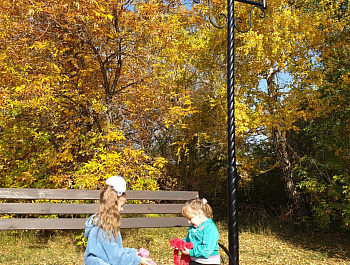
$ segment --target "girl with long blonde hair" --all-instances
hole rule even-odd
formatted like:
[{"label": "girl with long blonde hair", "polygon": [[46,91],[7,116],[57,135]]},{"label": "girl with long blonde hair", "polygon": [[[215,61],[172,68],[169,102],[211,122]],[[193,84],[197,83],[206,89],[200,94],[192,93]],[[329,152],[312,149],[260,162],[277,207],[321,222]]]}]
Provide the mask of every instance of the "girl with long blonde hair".
[{"label": "girl with long blonde hair", "polygon": [[115,176],[106,180],[107,187],[101,192],[99,209],[98,213],[93,215],[86,221],[85,236],[88,240],[84,256],[85,265],[136,265],[140,264],[145,265],[150,265],[150,259],[141,257],[136,249],[132,248],[127,248],[122,246],[122,238],[120,233],[121,213],[126,200],[126,182],[121,176]]}]

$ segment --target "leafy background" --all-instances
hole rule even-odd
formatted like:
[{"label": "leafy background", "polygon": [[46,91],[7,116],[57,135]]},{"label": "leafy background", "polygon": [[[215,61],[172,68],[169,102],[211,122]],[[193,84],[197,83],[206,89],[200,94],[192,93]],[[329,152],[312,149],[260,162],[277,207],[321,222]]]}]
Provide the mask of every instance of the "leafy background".
[{"label": "leafy background", "polygon": [[[226,32],[212,27],[208,22],[208,8],[203,4],[193,5],[176,1],[51,1],[3,0],[0,6],[0,187],[15,187],[90,189],[102,188],[107,177],[118,174],[126,177],[129,189],[196,190],[210,201],[214,209],[222,209],[226,202]],[[247,217],[264,212],[268,215],[296,224],[324,231],[335,230],[349,231],[350,209],[349,167],[350,163],[349,113],[349,4],[347,0],[297,1],[276,0],[269,2],[265,19],[259,20],[259,9],[254,9],[254,27],[248,34],[235,34],[235,76],[236,138],[240,209],[241,214]],[[248,25],[249,6],[236,2],[236,16],[241,17],[240,28],[245,29]],[[213,1],[212,15],[221,24],[219,14],[226,9],[224,1]],[[226,211],[216,211],[218,220],[226,218]]]}]

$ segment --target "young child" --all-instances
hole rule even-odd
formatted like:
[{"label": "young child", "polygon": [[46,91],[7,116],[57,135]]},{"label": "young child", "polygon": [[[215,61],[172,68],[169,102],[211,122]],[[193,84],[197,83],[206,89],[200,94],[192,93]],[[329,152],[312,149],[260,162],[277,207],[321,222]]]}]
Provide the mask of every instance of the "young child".
[{"label": "young child", "polygon": [[126,182],[121,176],[115,176],[106,180],[108,187],[103,190],[100,195],[100,200],[99,211],[97,214],[90,216],[86,223],[85,236],[88,240],[84,258],[85,265],[136,265],[140,264],[145,265],[150,265],[151,259],[147,258],[141,257],[136,249],[132,248],[123,248],[122,244],[122,240],[120,232],[120,228],[121,212],[126,201],[126,197],[125,193],[126,189]]},{"label": "young child", "polygon": [[182,254],[189,255],[191,258],[190,265],[206,264],[210,264],[215,265],[220,264],[219,246],[218,243],[219,236],[219,232],[215,224],[211,219],[213,213],[212,209],[205,198],[201,199],[194,199],[187,202],[182,208],[182,215],[188,220],[191,225],[189,229],[188,233],[184,241],[193,243],[193,249],[187,249],[186,247]]}]

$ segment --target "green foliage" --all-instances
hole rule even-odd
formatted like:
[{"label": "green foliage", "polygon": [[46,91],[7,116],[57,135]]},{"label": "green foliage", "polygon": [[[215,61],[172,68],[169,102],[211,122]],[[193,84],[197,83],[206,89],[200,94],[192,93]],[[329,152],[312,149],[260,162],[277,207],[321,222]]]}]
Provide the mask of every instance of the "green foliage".
[{"label": "green foliage", "polygon": [[84,234],[85,233],[82,233],[75,236],[76,245],[78,246],[82,246],[85,250],[85,248],[87,244],[87,239]]},{"label": "green foliage", "polygon": [[329,169],[329,165],[325,166],[305,157],[301,161],[300,165],[295,166],[295,171],[298,175],[299,180],[298,185],[299,187],[308,198],[313,214],[313,221],[315,222],[316,226],[322,229],[328,229],[340,227],[346,230],[348,230],[350,226],[349,219],[349,208],[350,204],[349,195],[349,189],[350,177],[343,175],[330,175]]},{"label": "green foliage", "polygon": [[1,186],[6,187],[41,187],[47,184],[48,180],[44,178],[47,173],[47,169],[53,149],[53,147],[50,141],[50,136],[48,132],[42,131],[38,128],[40,121],[36,122],[26,119],[26,115],[33,115],[37,116],[38,113],[28,107],[19,105],[10,112],[1,112],[0,117],[0,127],[3,128],[0,132],[0,148]]}]

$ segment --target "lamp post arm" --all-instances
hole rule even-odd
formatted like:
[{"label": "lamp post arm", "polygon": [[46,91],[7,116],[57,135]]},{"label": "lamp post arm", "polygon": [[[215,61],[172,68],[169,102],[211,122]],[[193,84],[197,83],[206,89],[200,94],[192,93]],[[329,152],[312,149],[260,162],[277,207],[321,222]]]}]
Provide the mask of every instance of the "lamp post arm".
[{"label": "lamp post arm", "polygon": [[256,5],[255,5],[251,7],[250,12],[249,26],[247,30],[242,30],[238,27],[237,22],[240,23],[244,22],[243,21],[242,18],[238,17],[237,18],[233,18],[234,20],[234,28],[241,33],[246,33],[250,31],[253,25],[253,10],[256,8],[260,9],[262,12],[262,14],[259,14],[259,16],[261,19],[265,18],[266,14],[265,9],[260,6]]}]

